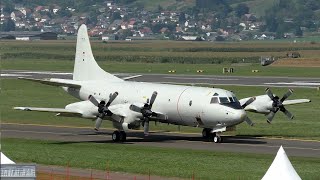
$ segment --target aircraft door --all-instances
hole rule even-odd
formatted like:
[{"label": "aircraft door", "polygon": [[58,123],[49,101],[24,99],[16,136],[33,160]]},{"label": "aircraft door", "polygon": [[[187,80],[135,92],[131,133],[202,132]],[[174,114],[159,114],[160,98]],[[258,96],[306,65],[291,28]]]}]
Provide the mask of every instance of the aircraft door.
[{"label": "aircraft door", "polygon": [[199,126],[203,125],[201,117],[202,111],[202,104],[200,99],[199,98],[200,94],[198,94],[199,92],[192,87],[189,87],[182,92],[178,101],[178,113],[180,117],[181,121],[180,123],[184,125],[195,126]]}]

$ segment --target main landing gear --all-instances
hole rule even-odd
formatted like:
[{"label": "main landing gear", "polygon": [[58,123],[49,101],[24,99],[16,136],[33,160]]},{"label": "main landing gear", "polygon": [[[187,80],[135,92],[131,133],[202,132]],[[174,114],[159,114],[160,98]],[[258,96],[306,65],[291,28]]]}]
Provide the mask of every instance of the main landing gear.
[{"label": "main landing gear", "polygon": [[212,129],[206,128],[204,128],[202,132],[202,135],[204,139],[207,139],[214,142],[215,143],[221,143],[222,139],[220,135],[220,132],[215,132],[211,133]]},{"label": "main landing gear", "polygon": [[126,140],[126,133],[123,131],[114,131],[112,134],[112,140],[115,142],[125,142]]}]

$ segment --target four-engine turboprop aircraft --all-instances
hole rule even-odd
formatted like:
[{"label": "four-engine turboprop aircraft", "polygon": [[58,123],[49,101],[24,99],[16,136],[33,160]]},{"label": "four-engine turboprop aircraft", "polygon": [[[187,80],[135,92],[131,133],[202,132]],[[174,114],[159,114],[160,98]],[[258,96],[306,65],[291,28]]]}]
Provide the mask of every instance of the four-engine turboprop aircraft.
[{"label": "four-engine turboprop aircraft", "polygon": [[[251,110],[256,112],[265,113],[276,112],[278,107],[282,112],[284,103],[269,107],[269,103],[264,103],[274,100],[263,98],[268,95],[255,97],[251,97],[238,101],[234,93],[223,89],[202,87],[136,82],[126,81],[110,74],[101,69],[96,62],[93,56],[86,26],[82,24],[78,31],[74,69],[72,80],[52,78],[48,80],[25,78],[19,78],[45,84],[62,87],[66,92],[82,101],[70,104],[63,108],[16,107],[13,109],[33,111],[55,112],[59,116],[72,116],[96,119],[95,129],[98,130],[103,120],[112,120],[114,127],[119,130],[113,132],[112,137],[112,141],[126,141],[126,131],[130,129],[139,129],[141,125],[144,127],[144,133],[148,135],[149,129],[149,121],[159,121],[159,122],[203,128],[203,137],[212,139],[216,143],[221,142],[221,138],[220,134],[228,128],[236,125],[245,121],[250,125],[253,124],[246,114],[245,109]],[[269,97],[273,94],[268,93]]]}]

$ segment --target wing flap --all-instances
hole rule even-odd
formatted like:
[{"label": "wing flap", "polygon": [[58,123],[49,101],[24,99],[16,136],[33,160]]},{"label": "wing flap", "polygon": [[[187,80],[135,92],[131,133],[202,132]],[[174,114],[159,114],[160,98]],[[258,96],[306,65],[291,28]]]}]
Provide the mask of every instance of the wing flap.
[{"label": "wing flap", "polygon": [[55,86],[68,87],[77,88],[81,88],[81,85],[79,84],[74,83],[74,81],[73,80],[61,79],[53,79],[53,78],[48,80],[44,79],[40,79],[28,78],[20,77],[17,79],[20,79],[30,81],[36,82],[48,85]]}]

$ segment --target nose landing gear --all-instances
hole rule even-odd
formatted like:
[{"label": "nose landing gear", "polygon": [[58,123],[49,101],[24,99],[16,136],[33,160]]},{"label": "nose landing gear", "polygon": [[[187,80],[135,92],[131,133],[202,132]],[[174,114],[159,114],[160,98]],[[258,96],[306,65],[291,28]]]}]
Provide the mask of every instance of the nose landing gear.
[{"label": "nose landing gear", "polygon": [[209,128],[204,128],[202,132],[202,136],[205,140],[206,139],[210,141],[213,141],[215,143],[221,143],[222,141],[222,139],[220,135],[222,133],[218,132],[212,132],[214,133],[210,132],[213,130]]}]

